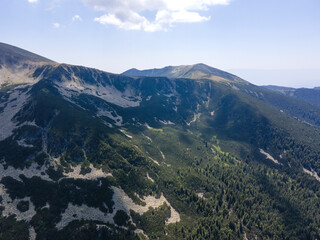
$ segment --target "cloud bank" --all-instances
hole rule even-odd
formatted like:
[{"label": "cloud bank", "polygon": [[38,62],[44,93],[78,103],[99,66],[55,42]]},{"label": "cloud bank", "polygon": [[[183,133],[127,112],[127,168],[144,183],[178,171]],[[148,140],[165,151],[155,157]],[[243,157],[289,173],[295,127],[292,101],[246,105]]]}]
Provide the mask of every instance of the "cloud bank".
[{"label": "cloud bank", "polygon": [[151,32],[166,30],[171,27],[176,23],[190,23],[201,22],[210,20],[210,16],[203,16],[201,13],[208,10],[211,6],[218,5],[228,5],[231,0],[82,0],[85,4],[97,10],[106,13],[101,16],[94,19],[95,21],[105,25],[113,25],[125,30],[141,30]]}]

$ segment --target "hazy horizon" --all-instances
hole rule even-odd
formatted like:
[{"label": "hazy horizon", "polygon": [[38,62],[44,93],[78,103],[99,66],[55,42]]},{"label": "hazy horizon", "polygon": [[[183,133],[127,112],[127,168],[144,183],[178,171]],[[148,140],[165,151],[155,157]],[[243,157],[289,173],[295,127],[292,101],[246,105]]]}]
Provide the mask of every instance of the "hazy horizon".
[{"label": "hazy horizon", "polygon": [[234,74],[258,86],[271,85],[296,88],[312,88],[320,86],[320,69],[230,69],[229,72]]}]

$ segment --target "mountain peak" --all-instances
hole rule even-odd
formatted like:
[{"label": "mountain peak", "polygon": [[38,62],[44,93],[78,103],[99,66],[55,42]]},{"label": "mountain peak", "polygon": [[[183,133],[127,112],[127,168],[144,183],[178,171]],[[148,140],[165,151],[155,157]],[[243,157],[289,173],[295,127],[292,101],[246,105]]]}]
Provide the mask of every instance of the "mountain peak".
[{"label": "mountain peak", "polygon": [[38,81],[37,77],[39,77],[44,70],[56,64],[55,62],[46,58],[25,50],[8,44],[0,43],[0,88],[3,86],[30,83],[34,83]]},{"label": "mountain peak", "polygon": [[203,63],[197,63],[190,66],[197,67],[209,68],[213,68],[211,67],[210,66]]},{"label": "mountain peak", "polygon": [[4,65],[9,67],[15,65],[20,65],[26,63],[54,63],[54,61],[28,51],[8,44],[2,43],[0,41],[0,65]]},{"label": "mountain peak", "polygon": [[138,77],[142,76],[149,77],[158,77],[179,78],[202,79],[208,79],[216,81],[227,81],[246,82],[238,77],[234,75],[218,69],[209,66],[203,63],[196,63],[198,64],[189,65],[171,66],[167,66],[163,68],[159,68],[143,70],[139,70],[134,68],[124,72],[121,74]]}]

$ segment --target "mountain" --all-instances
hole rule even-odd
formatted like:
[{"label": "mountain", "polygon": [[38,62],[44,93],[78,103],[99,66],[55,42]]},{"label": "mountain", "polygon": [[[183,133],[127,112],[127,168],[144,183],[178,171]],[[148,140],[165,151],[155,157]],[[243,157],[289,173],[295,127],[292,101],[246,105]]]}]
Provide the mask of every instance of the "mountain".
[{"label": "mountain", "polygon": [[11,84],[33,83],[38,80],[34,76],[40,76],[42,71],[56,64],[56,63],[48,59],[22,49],[4,43],[0,43],[0,87],[4,87]]},{"label": "mountain", "polygon": [[[27,79],[7,81],[0,89],[0,239],[244,239],[315,239],[320,237],[319,219],[320,173],[320,129],[288,114],[268,102],[275,98],[293,108],[292,98],[253,85],[244,81],[235,81],[236,77],[220,81],[203,78],[178,78],[159,76],[132,76],[113,74],[90,68],[50,62],[39,64],[34,62]],[[18,63],[12,65],[11,69],[20,68]],[[16,54],[8,52],[11,58],[17,58]],[[311,107],[303,102],[305,108]]]},{"label": "mountain", "polygon": [[4,43],[0,43],[0,61],[1,65],[12,66],[14,66],[18,64],[23,64],[28,62],[31,63],[53,63],[53,61],[33,53],[22,49],[17,47],[12,46]]},{"label": "mountain", "polygon": [[265,86],[266,88],[274,90],[284,95],[293,97],[298,99],[303,100],[310,103],[320,105],[320,95],[319,88],[315,88],[311,89],[307,88],[299,88],[297,89],[293,88],[289,88],[270,86]]},{"label": "mountain", "polygon": [[[202,79],[212,80],[216,82],[219,82],[252,97],[258,99],[299,120],[306,124],[320,126],[320,106],[315,106],[314,103],[318,104],[319,100],[319,96],[318,91],[313,90],[299,89],[295,95],[295,98],[287,97],[293,95],[294,89],[274,86],[260,87],[254,85],[236,76],[203,64],[197,64],[195,65],[183,65],[174,67],[170,66],[160,69],[141,70],[133,69],[129,70],[123,73],[124,75],[135,76],[160,77],[176,78],[197,79],[197,80]],[[283,93],[283,95],[276,93]]]},{"label": "mountain", "polygon": [[200,63],[201,64],[189,65],[173,66],[169,66],[159,69],[142,70],[132,69],[126,71],[122,74],[124,75],[140,77],[142,76],[151,77],[158,77],[179,78],[202,79],[210,79],[216,81],[221,81],[242,82],[246,82],[238,77],[229,73],[220,70],[215,68],[213,68],[204,64]]},{"label": "mountain", "polygon": [[287,87],[272,85],[268,85],[266,86],[262,86],[264,87],[272,90],[281,91],[293,90],[295,88]]}]

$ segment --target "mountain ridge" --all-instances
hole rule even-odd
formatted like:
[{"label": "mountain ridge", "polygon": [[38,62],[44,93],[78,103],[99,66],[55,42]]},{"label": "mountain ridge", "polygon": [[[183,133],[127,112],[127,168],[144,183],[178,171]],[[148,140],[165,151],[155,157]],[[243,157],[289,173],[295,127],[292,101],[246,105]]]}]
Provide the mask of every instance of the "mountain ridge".
[{"label": "mountain ridge", "polygon": [[7,65],[15,65],[25,63],[27,62],[32,63],[55,63],[54,61],[28,51],[21,48],[17,47],[4,43],[0,43],[0,64]]},{"label": "mountain ridge", "polygon": [[245,83],[246,81],[234,75],[218,69],[209,66],[202,63],[191,65],[169,66],[162,68],[147,69],[147,70],[130,69],[122,73],[124,75],[134,76],[160,77],[179,78],[202,79],[210,79],[216,81],[223,81],[240,82]]},{"label": "mountain ridge", "polygon": [[284,87],[266,86],[262,86],[268,89],[270,89],[281,94],[308,102],[313,104],[320,105],[320,96],[319,87],[309,88],[288,88]]},{"label": "mountain ridge", "polygon": [[49,69],[58,64],[58,63],[41,56],[20,48],[4,43],[0,43],[0,87],[4,87],[13,84],[34,83],[39,80],[34,77],[35,75],[40,76],[42,71]]}]

